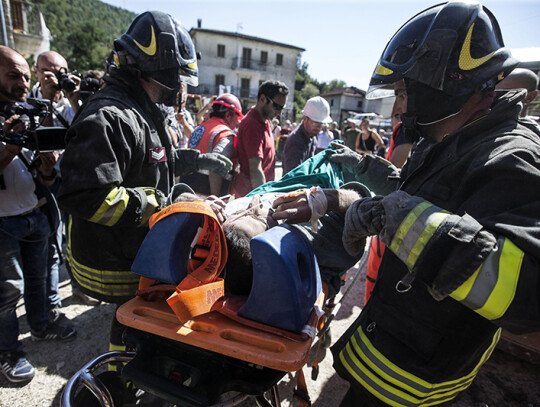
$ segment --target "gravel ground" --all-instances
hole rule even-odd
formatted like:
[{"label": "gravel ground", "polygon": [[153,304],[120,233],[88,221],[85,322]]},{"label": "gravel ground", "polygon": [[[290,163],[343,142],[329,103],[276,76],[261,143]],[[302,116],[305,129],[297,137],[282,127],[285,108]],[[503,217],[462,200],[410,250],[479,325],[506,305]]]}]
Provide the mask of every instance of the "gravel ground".
[{"label": "gravel ground", "polygon": [[[77,370],[94,357],[107,351],[109,326],[115,307],[109,304],[103,304],[92,307],[75,303],[71,295],[71,288],[67,274],[64,269],[61,274],[61,293],[64,299],[64,312],[73,322],[78,332],[77,339],[68,343],[46,342],[32,342],[24,314],[24,307],[21,303],[17,310],[21,327],[21,336],[28,358],[37,370],[36,377],[26,386],[11,385],[2,375],[0,379],[0,406],[4,407],[59,406],[62,390],[67,381]],[[540,365],[529,364],[497,349],[491,358],[482,369],[477,379],[459,401],[452,404],[453,407],[499,407],[503,406],[518,407],[540,407]],[[338,377],[331,368],[332,358],[329,350],[324,349],[319,353],[320,371],[317,381],[311,380],[311,368],[304,368],[308,388],[314,407],[336,407],[348,388],[347,383]],[[364,274],[360,271],[360,276],[343,303],[331,326],[332,344],[354,320],[361,310],[357,305],[363,303]],[[294,385],[292,374],[287,374],[280,383],[279,388],[283,407],[297,405],[292,396]],[[348,285],[359,269],[358,265],[348,273]],[[243,407],[256,406],[253,401],[243,402]]]}]

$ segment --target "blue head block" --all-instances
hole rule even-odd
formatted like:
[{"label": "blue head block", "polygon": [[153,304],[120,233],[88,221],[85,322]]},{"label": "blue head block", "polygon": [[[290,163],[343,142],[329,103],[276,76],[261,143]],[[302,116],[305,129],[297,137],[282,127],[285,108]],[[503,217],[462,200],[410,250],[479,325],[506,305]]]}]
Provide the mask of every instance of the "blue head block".
[{"label": "blue head block", "polygon": [[190,255],[191,245],[203,220],[203,216],[199,214],[185,213],[175,213],[162,219],[154,225],[145,238],[132,265],[132,271],[137,274],[164,282],[177,285],[187,274],[187,265]]},{"label": "blue head block", "polygon": [[275,227],[252,239],[250,244],[253,261],[253,283],[251,291],[246,302],[238,312],[240,316],[293,332],[300,332],[306,323],[315,302],[321,290],[321,282],[319,270],[312,246],[306,237],[295,226],[284,225]]}]

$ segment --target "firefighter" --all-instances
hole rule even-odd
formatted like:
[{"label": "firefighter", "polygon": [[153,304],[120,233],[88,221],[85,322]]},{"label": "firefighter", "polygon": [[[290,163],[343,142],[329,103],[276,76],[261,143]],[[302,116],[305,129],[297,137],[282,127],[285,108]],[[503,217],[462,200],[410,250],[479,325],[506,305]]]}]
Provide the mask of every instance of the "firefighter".
[{"label": "firefighter", "polygon": [[[85,294],[100,300],[119,304],[133,297],[137,289],[139,277],[130,271],[132,262],[148,230],[148,218],[163,207],[177,176],[204,168],[224,176],[232,167],[231,161],[217,154],[201,154],[195,150],[186,149],[174,150],[168,133],[164,115],[157,104],[172,106],[183,82],[196,86],[198,70],[194,46],[186,29],[168,14],[158,11],[144,12],[135,18],[126,32],[114,42],[114,49],[109,56],[105,87],[91,97],[79,111],[66,135],[67,145],[60,168],[63,180],[58,197],[59,205],[71,215],[67,258],[74,278]],[[112,349],[121,348],[121,330],[114,321],[111,337]]]},{"label": "firefighter", "polygon": [[[468,387],[497,344],[502,327],[517,334],[540,330],[540,257],[540,228],[538,224],[540,179],[540,137],[518,119],[525,90],[495,92],[495,85],[518,65],[505,47],[497,21],[489,10],[476,2],[448,2],[431,7],[413,17],[392,37],[381,57],[372,77],[368,94],[383,87],[389,88],[404,78],[407,95],[407,109],[402,118],[404,126],[416,139],[411,155],[400,174],[399,189],[384,196],[362,198],[348,208],[342,240],[351,254],[365,250],[360,243],[368,236],[378,235],[386,247],[372,295],[359,317],[332,348],[335,370],[352,384],[341,406],[404,406],[437,405],[449,402]],[[363,157],[345,148],[331,159],[352,171],[362,167]],[[278,208],[274,216],[292,221],[292,208]]]}]

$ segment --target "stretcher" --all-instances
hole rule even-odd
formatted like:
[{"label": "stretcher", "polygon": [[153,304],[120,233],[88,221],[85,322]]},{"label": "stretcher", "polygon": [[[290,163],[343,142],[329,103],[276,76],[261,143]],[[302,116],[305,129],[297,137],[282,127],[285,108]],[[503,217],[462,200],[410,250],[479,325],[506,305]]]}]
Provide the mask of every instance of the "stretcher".
[{"label": "stretcher", "polygon": [[[257,287],[266,294],[246,297],[227,297],[219,309],[203,313],[182,323],[164,296],[159,295],[149,298],[137,296],[117,309],[117,320],[127,327],[123,340],[129,351],[108,352],[89,362],[68,381],[60,402],[63,407],[120,406],[126,399],[117,394],[119,389],[124,391],[127,383],[170,403],[180,406],[234,406],[251,397],[261,406],[281,406],[277,383],[289,372],[301,371],[306,362],[322,314],[324,299],[316,262],[311,246],[294,229],[276,227],[253,239],[251,245],[254,262],[253,291]],[[300,316],[304,322],[301,330],[291,330],[281,320],[289,320],[280,308],[284,301],[290,301],[289,307],[291,316],[301,308],[305,308],[306,298],[310,298],[308,315]],[[280,290],[283,296],[273,313],[264,312],[269,298],[274,296],[271,286],[276,281],[287,289]],[[106,383],[97,373],[106,363],[119,365],[119,372],[114,380]],[[254,316],[260,308],[260,319]]]}]

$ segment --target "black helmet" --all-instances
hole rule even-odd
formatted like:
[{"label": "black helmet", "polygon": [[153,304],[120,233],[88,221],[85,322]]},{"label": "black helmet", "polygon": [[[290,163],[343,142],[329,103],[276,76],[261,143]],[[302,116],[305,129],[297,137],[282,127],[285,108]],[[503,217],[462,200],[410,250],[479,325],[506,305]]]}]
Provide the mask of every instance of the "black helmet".
[{"label": "black helmet", "polygon": [[476,92],[485,89],[493,89],[496,83],[501,80],[514,69],[518,61],[511,57],[509,50],[505,48],[498,22],[490,11],[479,3],[455,1],[436,5],[416,15],[401,27],[388,43],[373,73],[367,95],[368,99],[379,97],[377,89],[388,88],[397,81],[405,79],[408,91],[413,87],[425,93],[427,89],[441,101],[445,99],[458,101],[447,109],[446,115],[455,113],[466,99]]},{"label": "black helmet", "polygon": [[[113,42],[117,53],[114,62],[119,68],[124,64],[136,68],[144,75],[152,77],[167,87],[176,88],[178,84],[178,74],[181,81],[193,86],[198,86],[198,78],[197,59],[195,49],[189,33],[178,21],[168,14],[160,11],[150,11],[141,14],[134,19],[127,31],[118,39]],[[123,54],[124,50],[128,55]]]}]

